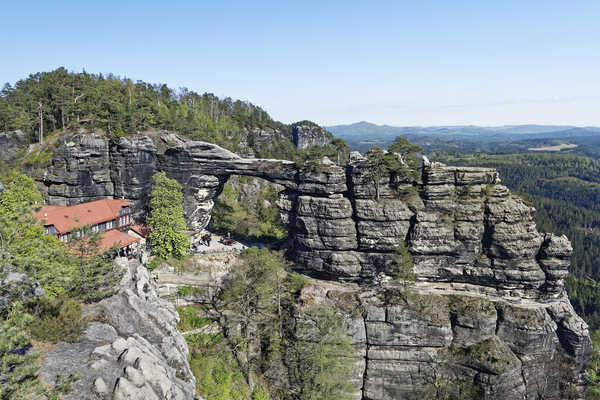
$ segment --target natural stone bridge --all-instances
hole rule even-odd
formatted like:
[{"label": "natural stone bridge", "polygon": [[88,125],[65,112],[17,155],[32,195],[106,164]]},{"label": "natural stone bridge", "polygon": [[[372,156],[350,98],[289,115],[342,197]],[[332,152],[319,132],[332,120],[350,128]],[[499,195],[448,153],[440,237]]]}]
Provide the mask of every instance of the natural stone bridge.
[{"label": "natural stone bridge", "polygon": [[[454,167],[425,163],[417,181],[389,176],[380,180],[380,201],[374,200],[375,188],[363,160],[358,159],[344,167],[328,164],[318,173],[305,172],[289,161],[244,159],[215,145],[198,142],[185,142],[172,135],[153,141],[147,137],[128,137],[112,144],[102,136],[81,135],[70,138],[54,155],[50,168],[38,179],[45,185],[47,201],[57,204],[70,204],[103,197],[123,197],[133,202],[142,218],[155,171],[163,171],[183,184],[187,223],[196,230],[207,225],[214,202],[230,175],[253,175],[285,186],[277,202],[289,231],[291,255],[298,270],[337,281],[312,280],[303,291],[303,304],[328,304],[342,314],[355,352],[354,398],[367,400],[420,399],[438,376],[452,376],[451,383],[472,382],[483,388],[487,399],[545,398],[553,400],[584,397],[586,376],[584,369],[592,349],[586,325],[575,313],[563,288],[572,249],[567,237],[538,233],[533,219],[535,211],[501,185],[496,172],[490,169]],[[387,286],[379,287],[381,273],[392,260],[396,248],[405,244],[410,252],[417,280],[412,295],[397,301],[387,299]],[[303,319],[301,310],[294,318]],[[338,282],[351,281],[360,285]]]},{"label": "natural stone bridge", "polygon": [[199,230],[208,224],[214,202],[230,175],[245,175],[259,177],[284,186],[278,203],[292,243],[292,254],[299,268],[309,273],[335,279],[372,282],[390,263],[396,248],[406,243],[413,259],[415,272],[419,281],[467,283],[492,288],[498,295],[551,300],[562,295],[572,249],[567,238],[537,232],[534,221],[534,211],[500,184],[496,170],[483,168],[449,167],[436,163],[423,165],[421,177],[417,181],[389,176],[380,181],[380,201],[375,201],[375,187],[363,160],[357,160],[347,166],[327,165],[318,173],[306,172],[288,160],[245,159],[216,145],[202,142],[186,142],[171,134],[157,143],[145,136],[123,138],[114,145],[102,136],[80,135],[73,137],[55,153],[51,165],[39,179],[47,189],[46,197],[51,204],[71,204],[104,197],[122,197],[133,202],[140,218],[144,214],[154,172],[162,170],[183,184],[186,218],[191,229]]}]

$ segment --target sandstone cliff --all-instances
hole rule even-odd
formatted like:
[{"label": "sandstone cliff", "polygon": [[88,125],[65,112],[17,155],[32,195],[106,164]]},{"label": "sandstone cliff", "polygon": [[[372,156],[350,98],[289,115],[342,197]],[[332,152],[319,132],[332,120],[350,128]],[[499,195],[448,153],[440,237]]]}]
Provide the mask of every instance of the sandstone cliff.
[{"label": "sandstone cliff", "polygon": [[[452,167],[426,162],[417,180],[391,175],[379,181],[381,199],[375,201],[375,186],[363,160],[356,159],[346,167],[328,164],[318,173],[301,170],[294,163],[280,160],[246,159],[208,143],[169,139],[157,144],[147,137],[126,137],[113,145],[101,136],[81,135],[72,138],[56,153],[45,175],[39,177],[50,203],[70,204],[102,197],[122,197],[133,201],[140,217],[144,212],[152,174],[160,169],[183,184],[186,216],[190,227],[198,230],[208,224],[213,203],[230,175],[256,176],[285,186],[278,202],[292,242],[290,252],[298,269],[317,278],[305,294],[308,302],[327,302],[344,312],[356,351],[356,397],[366,399],[418,398],[448,382],[458,382],[485,392],[488,398],[501,399],[542,398],[581,398],[586,377],[583,369],[592,351],[586,324],[573,312],[564,288],[572,248],[567,238],[537,232],[533,209],[501,185],[497,173],[492,169]],[[396,296],[384,273],[397,247],[405,245],[410,251],[417,280],[412,296]]]},{"label": "sandstone cliff", "polygon": [[119,293],[96,304],[96,314],[102,317],[103,322],[91,322],[77,343],[60,343],[44,357],[40,373],[43,378],[50,382],[56,381],[58,375],[67,376],[75,374],[81,377],[73,383],[73,390],[64,398],[69,399],[145,399],[194,400],[194,379],[187,360],[188,352],[187,344],[176,328],[179,318],[174,306],[158,297],[155,285],[151,280],[147,269],[136,261],[119,260],[118,264],[125,269]]},{"label": "sandstone cliff", "polygon": [[291,125],[292,135],[292,139],[295,146],[301,149],[305,149],[316,145],[323,146],[329,143],[333,139],[333,135],[323,128],[309,121],[301,121]]}]

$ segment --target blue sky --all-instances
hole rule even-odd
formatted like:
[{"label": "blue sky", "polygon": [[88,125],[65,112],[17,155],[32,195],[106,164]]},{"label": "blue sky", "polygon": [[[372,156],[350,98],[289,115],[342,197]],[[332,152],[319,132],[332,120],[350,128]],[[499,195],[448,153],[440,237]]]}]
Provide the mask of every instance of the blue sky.
[{"label": "blue sky", "polygon": [[463,124],[496,125],[526,123],[600,125],[600,1],[509,1],[270,1],[97,1],[3,1],[0,28],[0,81],[14,82],[34,72],[45,71],[62,66],[74,71],[103,72],[159,83],[248,100],[263,107],[275,118],[285,122],[308,119],[327,125],[365,120],[394,125],[450,125]]}]

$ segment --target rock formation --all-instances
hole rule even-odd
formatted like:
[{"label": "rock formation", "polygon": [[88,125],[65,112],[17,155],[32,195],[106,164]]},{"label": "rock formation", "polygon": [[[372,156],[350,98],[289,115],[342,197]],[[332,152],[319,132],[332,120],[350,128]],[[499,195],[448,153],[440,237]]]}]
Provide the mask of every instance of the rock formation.
[{"label": "rock formation", "polygon": [[[348,284],[341,285],[313,279],[300,295],[303,304],[294,317],[301,322],[305,317],[304,309],[316,304],[323,304],[334,308],[343,316],[355,350],[353,387],[355,399],[374,400],[458,398],[473,399],[583,399],[585,376],[583,369],[590,351],[586,324],[575,314],[567,298],[549,303],[529,302],[513,303],[511,299],[495,297],[464,288],[417,284],[406,294],[389,289],[354,287]],[[318,336],[307,340],[319,341]],[[455,397],[443,397],[451,393]]]},{"label": "rock formation", "polygon": [[136,261],[118,259],[118,263],[125,269],[119,293],[95,305],[97,314],[103,322],[91,322],[77,343],[60,343],[45,356],[40,372],[43,378],[50,382],[55,382],[59,374],[65,376],[78,375],[79,379],[74,382],[72,390],[64,399],[103,399],[107,400],[134,399],[146,399],[193,400],[195,380],[187,361],[188,351],[187,344],[176,328],[179,317],[173,305],[158,297],[155,285],[151,280],[147,269]]},{"label": "rock formation", "polygon": [[21,154],[27,146],[27,141],[26,134],[19,130],[7,133],[0,133],[0,149],[3,149],[0,152],[0,160],[4,162],[11,162],[16,160]]},{"label": "rock formation", "polygon": [[503,294],[524,298],[558,298],[562,293],[572,251],[567,239],[537,232],[534,221],[534,210],[500,184],[496,171],[484,168],[450,167],[435,163],[424,164],[421,178],[417,181],[399,176],[387,176],[380,183],[380,200],[375,200],[375,186],[364,161],[357,160],[344,168],[329,162],[318,172],[308,172],[285,160],[247,159],[209,143],[183,141],[173,135],[157,145],[148,137],[125,137],[114,145],[102,136],[78,135],[69,140],[53,157],[52,164],[39,179],[45,186],[47,199],[52,204],[71,204],[104,197],[122,197],[133,202],[138,216],[144,214],[153,174],[160,169],[181,183],[184,189],[184,206],[189,227],[198,230],[208,225],[213,204],[230,175],[242,175],[259,177],[284,186],[279,202],[283,218],[288,225],[298,267],[311,274],[339,279],[360,281],[372,279],[389,265],[395,248],[406,243],[413,257],[418,278],[423,281],[456,282],[479,285]]},{"label": "rock formation", "polygon": [[[230,175],[245,175],[263,178],[284,186],[278,203],[292,243],[290,251],[298,270],[317,278],[338,281],[343,290],[331,290],[329,284],[315,284],[314,301],[335,302],[336,297],[347,292],[352,300],[347,319],[357,353],[356,397],[366,400],[416,398],[446,382],[464,382],[466,391],[473,384],[493,399],[549,398],[581,398],[586,376],[583,369],[592,350],[586,324],[573,311],[564,288],[572,249],[567,237],[537,232],[533,209],[502,185],[494,169],[453,167],[425,161],[419,179],[390,174],[379,182],[380,199],[375,201],[375,184],[364,161],[357,154],[346,168],[328,162],[319,172],[309,172],[288,161],[242,158],[217,146],[202,142],[186,142],[172,137],[157,143],[146,137],[127,137],[112,145],[103,136],[74,136],[54,155],[51,166],[39,180],[45,185],[47,198],[50,203],[70,204],[102,197],[123,197],[134,202],[138,215],[143,214],[153,172],[162,170],[183,184],[187,222],[193,230],[207,226],[213,204]],[[388,295],[394,291],[379,286],[397,248],[405,245],[410,252],[417,281],[412,298]]]},{"label": "rock formation", "polygon": [[0,314],[4,314],[13,303],[13,302],[22,301],[44,295],[44,291],[36,281],[32,281],[28,275],[18,272],[11,271],[9,267],[0,272],[1,275],[5,275],[4,277],[0,276]]},{"label": "rock formation", "polygon": [[333,139],[333,135],[323,128],[309,121],[301,121],[303,122],[298,122],[291,125],[292,133],[292,139],[294,144],[297,148],[304,149],[316,145],[323,146],[329,143]]}]

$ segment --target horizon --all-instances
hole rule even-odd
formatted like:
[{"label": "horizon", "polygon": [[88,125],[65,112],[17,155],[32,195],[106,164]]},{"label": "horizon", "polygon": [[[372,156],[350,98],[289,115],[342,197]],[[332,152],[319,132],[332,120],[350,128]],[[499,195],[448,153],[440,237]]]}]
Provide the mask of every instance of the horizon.
[{"label": "horizon", "polygon": [[588,125],[567,125],[545,124],[529,123],[497,125],[488,125],[466,124],[444,125],[392,125],[384,123],[382,124],[375,123],[368,121],[362,120],[360,121],[352,122],[340,124],[324,125],[326,127],[346,126],[360,124],[364,123],[378,126],[379,127],[406,128],[434,128],[453,127],[457,128],[462,127],[494,128],[504,128],[515,127],[532,126],[545,127],[568,128],[579,128],[583,129],[588,128],[599,128],[600,126]]},{"label": "horizon", "polygon": [[248,4],[237,1],[207,5],[189,1],[167,4],[136,1],[126,3],[109,0],[102,6],[65,1],[59,4],[43,2],[5,4],[5,15],[10,16],[0,28],[4,64],[0,67],[0,81],[14,83],[32,73],[53,70],[61,66],[71,71],[110,74],[151,82],[248,101],[266,110],[274,119],[287,123],[308,119],[324,126],[345,125],[362,120],[388,126],[474,126],[539,125],[600,126],[600,80],[596,79],[599,67],[600,3],[591,1],[528,3],[509,1],[497,5],[470,1],[451,4],[435,0],[426,4],[400,4],[385,1],[369,4],[348,4],[340,1],[285,4],[269,1]]}]

